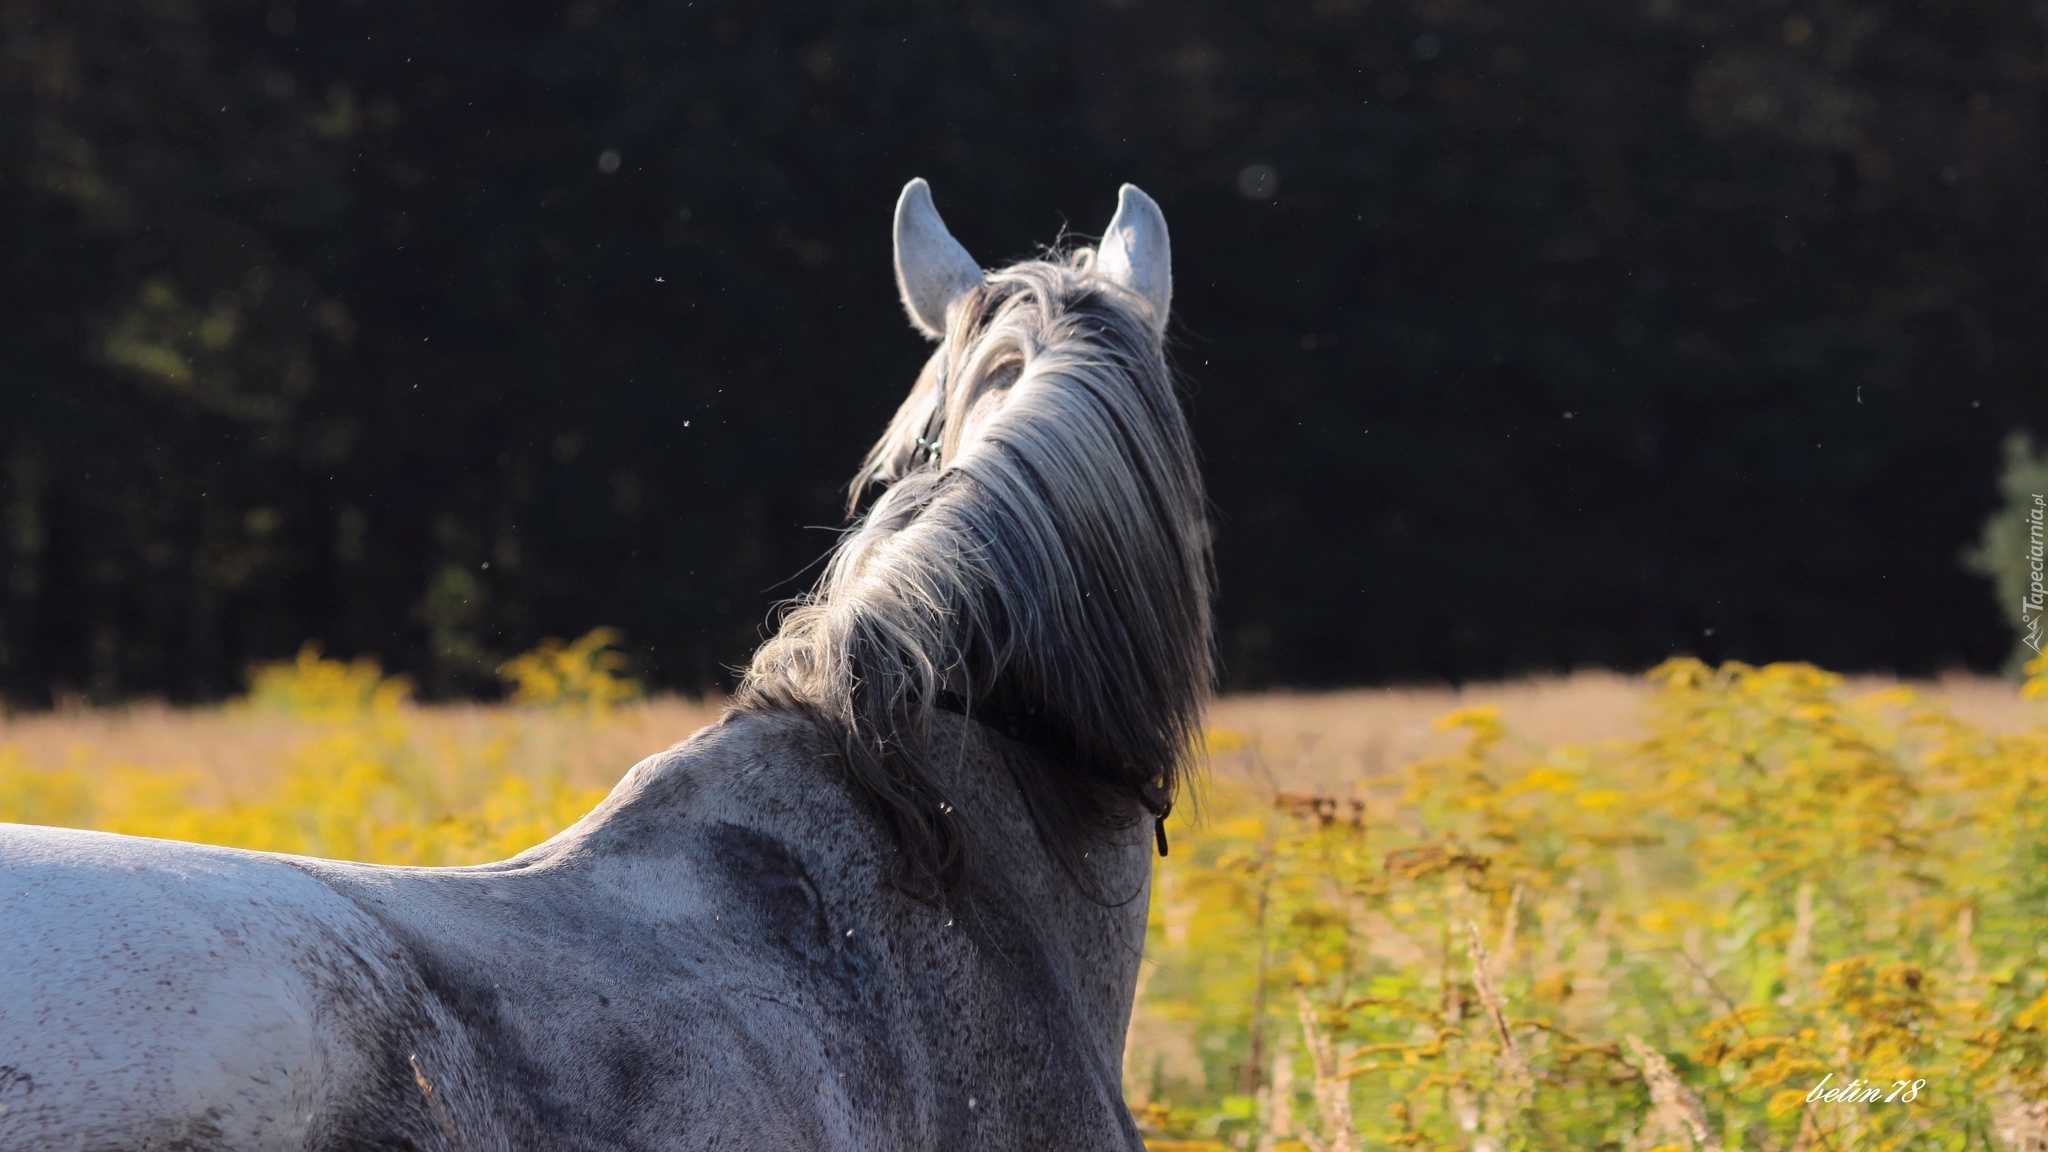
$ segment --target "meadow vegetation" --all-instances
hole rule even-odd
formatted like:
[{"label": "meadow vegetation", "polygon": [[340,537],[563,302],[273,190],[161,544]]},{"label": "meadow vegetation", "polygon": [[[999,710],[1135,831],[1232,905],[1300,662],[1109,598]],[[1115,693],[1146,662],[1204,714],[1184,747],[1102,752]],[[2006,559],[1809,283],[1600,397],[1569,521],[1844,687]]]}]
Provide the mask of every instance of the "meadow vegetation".
[{"label": "meadow vegetation", "polygon": [[[1288,792],[1264,772],[1260,740],[1219,729],[1208,738],[1219,771],[1202,827],[1181,829],[1157,876],[1145,981],[1125,1068],[1129,1096],[1159,1148],[1357,1149],[2041,1149],[2048,1146],[2048,962],[2042,932],[2048,885],[2048,727],[1998,734],[1903,686],[1851,698],[1838,677],[1807,665],[1719,666],[1679,659],[1655,669],[1639,736],[1583,745],[1518,742],[1492,707],[1461,708],[1438,721],[1461,745],[1333,794]],[[2048,694],[2039,663],[2025,693]]]},{"label": "meadow vegetation", "polygon": [[[334,661],[309,645],[292,661],[253,670],[248,694],[220,710],[168,713],[144,709],[134,716],[58,718],[21,741],[0,738],[0,820],[70,826],[291,853],[397,864],[469,864],[501,859],[551,836],[590,809],[633,761],[681,737],[716,714],[710,707],[671,700],[640,706],[640,685],[620,674],[615,632],[601,628],[572,643],[552,641],[504,665],[511,701],[504,707],[426,708],[415,706],[409,680],[386,676],[372,660]],[[147,746],[153,737],[176,750],[170,755]]]},{"label": "meadow vegetation", "polygon": [[[1331,697],[1222,702],[1207,743],[1214,772],[1199,802],[1180,806],[1153,894],[1151,938],[1124,1068],[1128,1097],[1154,1150],[1571,1149],[2048,1149],[2048,726],[1989,725],[1931,694],[1896,685],[1865,693],[1810,665],[1711,665],[1669,662],[1625,698],[1641,715],[1593,740],[1523,739],[1496,706],[1465,705],[1438,719],[1435,743],[1383,739],[1352,757],[1359,771],[1301,772],[1297,749],[1320,738],[1325,762],[1342,742],[1341,713],[1379,706]],[[92,729],[102,744],[29,739],[34,720],[0,727],[0,818],[390,863],[459,864],[505,857],[574,822],[630,763],[711,718],[712,704],[645,700],[619,669],[612,633],[541,647],[504,667],[513,697],[504,707],[424,708],[371,661],[334,661],[313,650],[252,674],[249,694],[229,706]],[[2024,694],[2048,697],[2048,668],[2035,664]],[[1854,1086],[1855,1102],[1808,1097]],[[171,758],[141,745],[185,740]]]}]

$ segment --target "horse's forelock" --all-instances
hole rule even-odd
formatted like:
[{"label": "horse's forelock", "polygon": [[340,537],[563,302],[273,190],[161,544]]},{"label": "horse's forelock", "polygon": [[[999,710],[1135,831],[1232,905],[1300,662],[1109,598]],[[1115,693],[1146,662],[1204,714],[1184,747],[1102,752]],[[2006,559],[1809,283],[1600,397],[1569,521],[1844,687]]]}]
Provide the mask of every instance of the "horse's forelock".
[{"label": "horse's forelock", "polygon": [[949,309],[947,331],[915,387],[864,464],[853,495],[886,486],[838,546],[816,590],[789,609],[777,634],[756,655],[735,703],[803,708],[831,726],[844,741],[848,769],[903,847],[908,875],[949,887],[963,874],[967,846],[928,771],[933,711],[940,692],[954,692],[993,714],[1038,716],[1049,739],[1019,762],[1020,781],[1050,847],[1069,860],[1108,829],[1171,801],[1196,738],[1211,677],[1208,530],[1193,445],[1151,318],[1139,298],[1091,273],[1091,250],[994,271]]}]

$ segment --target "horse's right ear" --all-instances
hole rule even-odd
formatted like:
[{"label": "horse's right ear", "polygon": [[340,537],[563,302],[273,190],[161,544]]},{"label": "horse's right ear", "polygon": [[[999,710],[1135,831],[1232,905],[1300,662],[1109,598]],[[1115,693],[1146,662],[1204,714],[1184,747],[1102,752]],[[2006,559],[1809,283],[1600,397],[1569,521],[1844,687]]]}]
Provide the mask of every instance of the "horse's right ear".
[{"label": "horse's right ear", "polygon": [[935,341],[944,335],[946,306],[983,282],[982,269],[950,233],[935,208],[927,181],[916,177],[905,185],[896,207],[894,227],[895,268],[900,295],[913,325]]},{"label": "horse's right ear", "polygon": [[1150,305],[1155,334],[1163,335],[1167,324],[1171,297],[1170,240],[1162,211],[1153,199],[1132,184],[1123,184],[1120,190],[1118,207],[1098,246],[1095,267],[1102,275],[1135,293]]}]

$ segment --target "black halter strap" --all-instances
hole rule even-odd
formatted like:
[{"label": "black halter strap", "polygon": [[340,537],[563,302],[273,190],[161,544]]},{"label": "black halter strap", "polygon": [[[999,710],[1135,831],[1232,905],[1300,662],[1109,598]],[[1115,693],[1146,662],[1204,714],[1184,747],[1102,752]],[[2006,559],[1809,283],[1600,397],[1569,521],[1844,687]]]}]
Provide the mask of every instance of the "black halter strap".
[{"label": "black halter strap", "polygon": [[[958,693],[942,689],[933,700],[935,707],[981,724],[1014,740],[1061,760],[1072,761],[1077,755],[1071,735],[1035,708],[1023,710],[1002,708],[983,701],[970,702]],[[1155,817],[1155,844],[1161,858],[1169,855],[1169,846],[1164,823],[1172,808],[1170,800],[1156,802],[1147,796],[1142,800]]]}]

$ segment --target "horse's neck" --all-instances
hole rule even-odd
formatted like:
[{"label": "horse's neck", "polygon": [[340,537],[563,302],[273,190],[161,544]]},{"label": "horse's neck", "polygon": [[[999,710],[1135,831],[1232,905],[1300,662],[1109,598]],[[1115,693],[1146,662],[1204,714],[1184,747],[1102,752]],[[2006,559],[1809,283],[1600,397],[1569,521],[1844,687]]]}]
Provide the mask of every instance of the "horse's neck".
[{"label": "horse's neck", "polygon": [[[769,827],[772,833],[809,846],[809,855],[847,882],[849,870],[885,868],[887,857],[880,845],[856,846],[843,839],[858,809],[830,771],[830,744],[807,718],[773,713],[740,713],[635,768],[592,816],[520,860],[593,869],[638,906],[683,918],[701,913],[687,887],[647,882],[662,869],[632,863],[641,854],[663,855],[690,838],[692,825],[725,820]],[[1004,757],[1005,739],[977,723],[943,711],[934,718],[931,776],[958,817],[969,823],[975,853],[966,900],[1002,901],[986,911],[1017,922],[1062,974],[1110,1072],[1119,1069],[1145,933],[1153,838],[1148,820],[1088,849],[1081,867],[1098,900],[1091,897],[1042,842]],[[904,931],[926,931],[933,918],[926,911],[897,921]]]},{"label": "horse's neck", "polygon": [[956,714],[941,712],[936,718],[933,743],[933,777],[974,830],[975,875],[1015,893],[1027,907],[1042,938],[1064,962],[1106,1059],[1119,1068],[1144,944],[1154,840],[1148,819],[1084,850],[1082,878],[1072,877],[1042,841],[998,744],[1003,738]]}]

